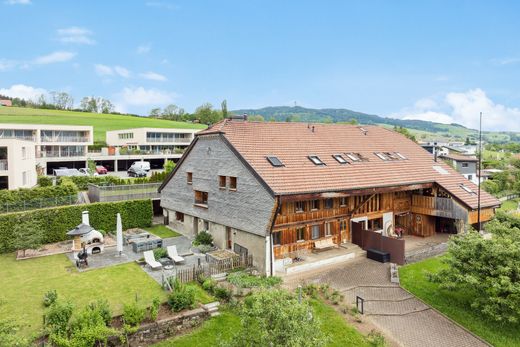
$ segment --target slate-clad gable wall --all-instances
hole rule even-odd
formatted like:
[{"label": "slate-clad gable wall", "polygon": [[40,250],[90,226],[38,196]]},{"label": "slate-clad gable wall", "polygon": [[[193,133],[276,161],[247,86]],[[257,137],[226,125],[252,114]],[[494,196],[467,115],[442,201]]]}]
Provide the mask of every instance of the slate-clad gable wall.
[{"label": "slate-clad gable wall", "polygon": [[[217,223],[259,235],[265,236],[270,228],[270,220],[275,201],[273,197],[253,175],[220,137],[220,135],[213,135],[199,138],[174,175],[161,192],[161,206],[169,210],[177,211]],[[219,175],[238,177],[237,192],[219,188]],[[208,192],[208,209],[194,206],[194,190],[198,190]],[[193,172],[193,185],[187,184],[187,172]],[[174,220],[175,216],[170,216],[170,220]]]}]

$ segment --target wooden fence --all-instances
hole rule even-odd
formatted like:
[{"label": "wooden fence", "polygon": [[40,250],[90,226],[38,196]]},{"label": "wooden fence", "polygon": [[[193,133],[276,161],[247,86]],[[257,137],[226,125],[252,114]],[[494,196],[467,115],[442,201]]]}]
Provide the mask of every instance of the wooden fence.
[{"label": "wooden fence", "polygon": [[194,281],[201,275],[208,276],[224,273],[237,268],[249,268],[253,266],[253,259],[252,255],[238,255],[229,259],[214,260],[213,262],[200,265],[194,265],[191,267],[187,267],[176,270],[175,277],[182,283],[186,283]]}]

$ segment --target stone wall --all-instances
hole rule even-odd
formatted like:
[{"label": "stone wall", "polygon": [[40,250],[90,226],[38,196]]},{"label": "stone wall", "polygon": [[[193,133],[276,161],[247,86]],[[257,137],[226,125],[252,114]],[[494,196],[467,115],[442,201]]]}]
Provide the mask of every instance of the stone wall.
[{"label": "stone wall", "polygon": [[[151,323],[145,324],[140,327],[137,332],[128,338],[129,346],[136,347],[147,346],[158,342],[187,332],[193,328],[199,326],[204,321],[210,317],[210,313],[202,308],[198,308],[184,313]],[[126,342],[122,344],[119,338],[114,338],[109,340],[108,345],[112,347],[122,347],[127,346]]]},{"label": "stone wall", "polygon": [[448,243],[442,243],[430,247],[421,249],[412,253],[406,254],[405,259],[406,264],[418,262],[425,259],[440,255],[446,252],[448,248]]}]

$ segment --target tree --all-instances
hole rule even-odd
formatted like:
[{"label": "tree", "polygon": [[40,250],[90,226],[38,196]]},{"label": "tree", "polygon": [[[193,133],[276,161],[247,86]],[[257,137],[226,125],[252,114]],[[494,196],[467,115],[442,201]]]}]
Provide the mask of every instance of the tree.
[{"label": "tree", "polygon": [[167,159],[163,167],[165,172],[168,174],[171,172],[172,172],[176,165],[173,161]]},{"label": "tree", "polygon": [[23,250],[23,255],[25,258],[25,253],[27,249],[38,249],[43,243],[43,229],[40,224],[32,220],[28,220],[23,223],[19,223],[15,224],[12,231],[13,238],[13,248],[19,250]]},{"label": "tree", "polygon": [[149,115],[150,117],[155,118],[160,118],[161,114],[161,109],[159,108],[154,108],[150,111]]},{"label": "tree", "polygon": [[506,324],[517,324],[520,320],[520,219],[505,214],[497,213],[497,217],[486,225],[486,230],[492,233],[492,238],[484,239],[479,233],[472,231],[465,235],[455,236],[450,239],[447,257],[443,259],[446,267],[431,278],[440,283],[442,288],[456,291],[467,296],[471,306],[489,319]]},{"label": "tree", "polygon": [[167,119],[171,120],[178,121],[182,120],[182,117],[185,113],[184,109],[177,106],[173,104],[171,104],[164,108],[164,109],[161,117]]},{"label": "tree", "polygon": [[352,118],[346,123],[353,125],[358,125],[359,123],[357,119],[353,118]]},{"label": "tree", "polygon": [[263,116],[261,115],[252,115],[247,117],[248,120],[253,121],[263,122],[265,121]]},{"label": "tree", "polygon": [[195,112],[195,118],[199,120],[200,123],[207,124],[213,124],[217,122],[222,119],[222,113],[213,109],[213,106],[209,103],[205,103],[197,108]]},{"label": "tree", "polygon": [[91,159],[87,159],[87,167],[92,175],[93,174],[96,172],[96,163]]},{"label": "tree", "polygon": [[223,118],[227,118],[228,116],[227,101],[225,100],[223,100],[221,104],[221,108],[222,116]]},{"label": "tree", "polygon": [[294,295],[283,289],[257,291],[245,299],[239,313],[241,320],[240,330],[229,342],[229,346],[269,346],[273,347],[298,346],[322,346],[328,341],[320,329],[320,322],[315,316],[311,307],[305,302],[300,303]]},{"label": "tree", "polygon": [[80,103],[80,107],[83,111],[88,112],[97,113],[98,111],[97,99],[95,97],[91,96],[91,97],[83,97]]},{"label": "tree", "polygon": [[98,113],[108,114],[109,113],[113,112],[114,108],[114,106],[111,102],[110,100],[102,98],[98,98],[97,102],[98,108]]},{"label": "tree", "polygon": [[394,126],[394,131],[399,133],[403,135],[409,139],[415,142],[417,142],[416,138],[408,129],[401,126]]},{"label": "tree", "polygon": [[52,102],[55,108],[58,109],[64,110],[68,109],[72,109],[73,105],[73,97],[69,94],[65,92],[58,92],[54,91],[50,93],[52,98]]}]

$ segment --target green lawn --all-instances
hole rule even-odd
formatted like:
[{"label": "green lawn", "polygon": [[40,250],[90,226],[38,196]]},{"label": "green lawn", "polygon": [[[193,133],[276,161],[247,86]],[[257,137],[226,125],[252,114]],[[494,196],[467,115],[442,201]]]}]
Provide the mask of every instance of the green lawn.
[{"label": "green lawn", "polygon": [[[212,346],[217,346],[220,340],[227,340],[232,337],[237,328],[240,324],[240,320],[237,314],[230,310],[223,310],[220,315],[203,323],[201,327],[188,334],[167,340],[154,345],[154,347],[182,347],[195,346],[199,347]],[[312,300],[311,305],[322,323],[322,329],[330,338],[327,347],[341,347],[345,346],[368,347],[370,345],[363,336],[354,328],[346,323],[345,319],[331,307],[318,300]]]},{"label": "green lawn", "polygon": [[518,207],[518,203],[520,200],[520,199],[516,199],[509,200],[502,202],[501,208],[497,209],[505,212],[513,210],[516,210]]},{"label": "green lawn", "polygon": [[499,347],[507,347],[520,346],[520,325],[500,325],[483,318],[480,313],[471,309],[472,295],[478,295],[477,293],[457,292],[452,292],[440,289],[438,284],[428,281],[427,274],[436,272],[444,266],[441,262],[441,257],[436,257],[417,263],[404,266],[400,268],[400,280],[402,286],[423,300],[487,341],[493,345]]},{"label": "green lawn", "polygon": [[0,317],[14,320],[26,325],[22,331],[28,335],[41,329],[43,311],[42,298],[45,292],[52,289],[57,290],[59,297],[71,300],[78,308],[100,298],[107,299],[115,315],[121,313],[123,304],[131,302],[137,296],[141,304],[148,306],[154,297],[158,297],[162,300],[166,300],[166,294],[161,287],[134,263],[130,263],[79,273],[67,257],[63,254],[26,260],[16,261],[13,254],[0,255]]},{"label": "green lawn", "polygon": [[180,236],[182,235],[178,233],[163,225],[152,225],[154,226],[143,228],[143,229],[161,238],[167,238]]},{"label": "green lawn", "polygon": [[105,135],[106,131],[142,127],[196,129],[205,129],[205,125],[171,121],[144,117],[139,117],[124,115],[100,114],[81,112],[50,110],[28,108],[10,107],[0,107],[0,123],[19,123],[42,124],[73,125],[89,125],[94,127],[94,141],[106,141]]}]

